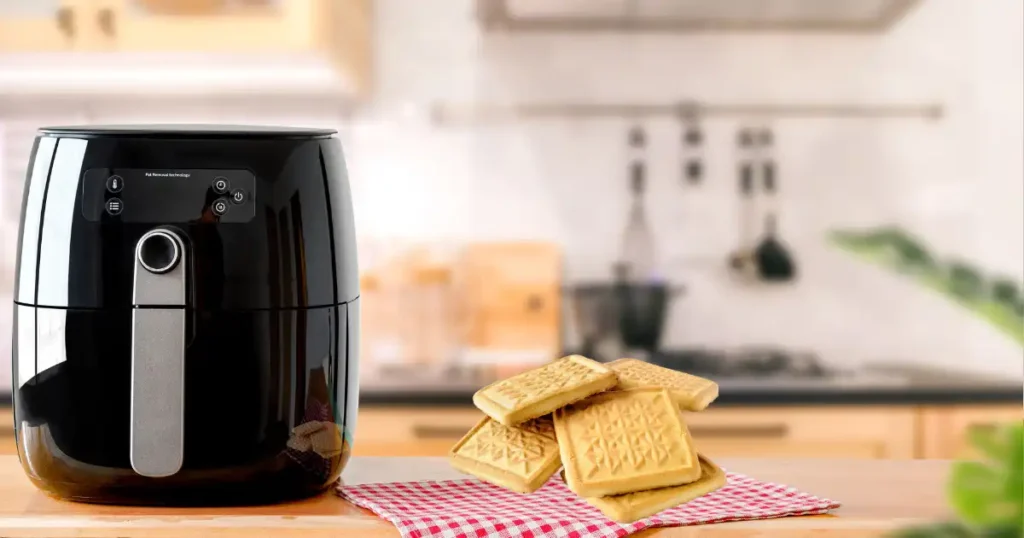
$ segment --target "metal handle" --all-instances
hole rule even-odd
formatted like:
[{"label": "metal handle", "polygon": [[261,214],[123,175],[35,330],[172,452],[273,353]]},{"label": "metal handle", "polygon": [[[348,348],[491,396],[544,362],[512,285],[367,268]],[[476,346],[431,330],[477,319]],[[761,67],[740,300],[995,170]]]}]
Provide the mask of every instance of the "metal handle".
[{"label": "metal handle", "polygon": [[116,32],[115,19],[115,14],[112,8],[102,8],[97,15],[97,21],[99,26],[105,35],[112,38]]},{"label": "metal handle", "polygon": [[776,438],[781,438],[788,435],[788,426],[784,424],[774,424],[770,425],[734,426],[691,426],[690,431],[691,435],[705,437],[728,437],[732,438],[739,437]]},{"label": "metal handle", "polygon": [[64,35],[69,38],[73,38],[75,34],[74,15],[74,11],[70,8],[65,6],[58,9],[56,13],[56,18],[57,26]]},{"label": "metal handle", "polygon": [[414,437],[422,439],[459,439],[466,435],[470,429],[469,427],[447,426],[415,425],[413,428]]},{"label": "metal handle", "polygon": [[135,257],[132,329],[130,437],[129,455],[132,468],[140,475],[151,477],[165,477],[177,473],[182,467],[184,450],[185,316],[188,256],[184,242],[175,231],[159,228],[142,235],[136,246]]}]

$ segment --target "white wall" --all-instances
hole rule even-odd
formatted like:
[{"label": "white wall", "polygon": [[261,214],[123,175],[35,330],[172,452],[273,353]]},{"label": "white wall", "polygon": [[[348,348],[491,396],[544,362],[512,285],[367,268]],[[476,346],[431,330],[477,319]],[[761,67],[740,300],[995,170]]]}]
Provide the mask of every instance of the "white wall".
[{"label": "white wall", "polygon": [[913,231],[944,255],[964,257],[985,268],[1019,277],[1024,271],[1024,171],[1022,167],[1021,4],[1012,0],[928,0],[893,32],[879,37],[805,36],[651,36],[481,35],[472,20],[470,0],[423,3],[378,1],[381,113],[371,126],[356,128],[351,152],[363,232],[386,236],[547,238],[565,242],[572,279],[607,276],[626,213],[624,121],[556,120],[501,126],[433,129],[412,111],[434,100],[508,102],[536,100],[667,102],[672,100],[944,103],[948,115],[939,123],[911,120],[779,120],[775,122],[781,178],[782,233],[797,256],[803,277],[798,286],[781,290],[753,290],[734,284],[720,268],[738,233],[731,143],[737,120],[707,120],[709,181],[697,191],[684,189],[679,177],[678,127],[669,120],[651,122],[649,211],[664,256],[670,261],[696,256],[711,260],[712,268],[675,265],[671,275],[692,289],[673,309],[669,345],[771,342],[813,347],[835,361],[906,360],[1020,376],[1022,350],[941,298],[825,248],[821,236],[831,227],[898,223]]},{"label": "white wall", "polygon": [[[1020,376],[1022,350],[944,300],[825,248],[821,237],[829,227],[902,223],[939,250],[1019,278],[1024,271],[1024,218],[1021,3],[1013,0],[928,0],[892,33],[870,37],[810,36],[482,36],[473,22],[471,0],[428,1],[378,0],[378,93],[376,112],[345,128],[360,231],[366,237],[425,239],[525,238],[558,240],[566,246],[571,280],[605,277],[615,256],[628,202],[625,187],[625,120],[532,122],[501,126],[438,128],[427,123],[421,112],[434,100],[508,102],[536,100],[666,102],[685,98],[710,101],[943,102],[948,116],[939,123],[910,120],[779,120],[774,123],[780,164],[782,235],[798,258],[802,275],[799,285],[775,290],[750,289],[733,283],[721,268],[738,235],[732,141],[738,120],[710,119],[705,123],[709,144],[705,155],[709,176],[699,190],[685,189],[679,177],[678,127],[668,119],[649,123],[650,215],[670,276],[691,290],[672,310],[667,345],[768,343],[811,347],[833,361],[905,360]],[[153,119],[152,106],[89,111],[86,121],[213,121],[341,124],[337,110],[317,103],[299,103],[269,113],[265,107],[225,110],[221,105],[196,104],[159,107],[164,117]],[[27,107],[5,108],[0,98],[0,124],[14,112],[18,126],[63,122]],[[693,256],[707,261],[702,267],[680,262]]]}]

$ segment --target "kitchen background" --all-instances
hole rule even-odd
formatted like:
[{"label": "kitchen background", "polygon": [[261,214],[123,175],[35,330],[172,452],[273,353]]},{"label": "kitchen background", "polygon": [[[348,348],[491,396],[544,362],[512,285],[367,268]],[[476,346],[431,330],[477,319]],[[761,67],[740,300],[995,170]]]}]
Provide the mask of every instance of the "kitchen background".
[{"label": "kitchen background", "polygon": [[[0,0],[0,298],[10,304],[21,193],[34,130],[47,124],[193,122],[296,124],[340,129],[353,185],[363,278],[362,409],[356,453],[442,453],[475,421],[469,395],[491,380],[574,351],[608,360],[628,355],[709,376],[722,384],[721,408],[695,417],[695,436],[713,437],[719,452],[942,458],[960,452],[963,430],[1020,416],[1024,373],[1024,99],[1024,7],[1015,0],[731,0],[560,0],[334,0]],[[932,288],[884,266],[896,253],[904,266],[916,260],[914,242],[940,261]],[[0,310],[0,398],[10,390],[10,308]],[[754,197],[741,195],[744,165],[750,164]],[[773,166],[774,194],[763,191],[766,163]],[[776,216],[775,242],[764,236],[767,215]],[[858,230],[839,247],[835,230]]]}]

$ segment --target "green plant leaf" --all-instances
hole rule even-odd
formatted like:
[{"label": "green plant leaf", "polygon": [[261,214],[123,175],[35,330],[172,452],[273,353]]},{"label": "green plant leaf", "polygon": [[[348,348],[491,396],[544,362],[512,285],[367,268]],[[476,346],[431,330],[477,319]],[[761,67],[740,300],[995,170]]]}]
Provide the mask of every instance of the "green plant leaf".
[{"label": "green plant leaf", "polygon": [[1007,451],[1009,447],[1005,440],[1001,438],[1006,434],[1006,428],[978,427],[973,428],[969,428],[967,432],[968,441],[970,445],[980,450],[989,461],[1001,463],[1007,461]]},{"label": "green plant leaf", "polygon": [[944,522],[928,525],[917,526],[898,530],[893,533],[889,534],[890,538],[976,538],[979,536],[972,529],[958,522]]},{"label": "green plant leaf", "polygon": [[1020,309],[1017,290],[1023,287],[1003,278],[992,278],[980,270],[963,261],[944,262],[936,260],[918,240],[897,227],[883,227],[864,231],[830,231],[826,237],[828,243],[870,264],[909,279],[924,287],[940,294],[984,321],[1024,347],[1024,310]]},{"label": "green plant leaf", "polygon": [[1024,525],[1024,484],[1022,480],[1024,469],[1024,425],[1017,423],[1011,426],[987,430],[977,430],[970,435],[971,443],[986,455],[987,461],[958,462],[954,465],[949,484],[949,499],[958,516],[967,523],[988,528],[1010,526],[1019,529]]},{"label": "green plant leaf", "polygon": [[1024,538],[1024,529],[1019,525],[1003,524],[984,529],[976,534],[980,538]]}]

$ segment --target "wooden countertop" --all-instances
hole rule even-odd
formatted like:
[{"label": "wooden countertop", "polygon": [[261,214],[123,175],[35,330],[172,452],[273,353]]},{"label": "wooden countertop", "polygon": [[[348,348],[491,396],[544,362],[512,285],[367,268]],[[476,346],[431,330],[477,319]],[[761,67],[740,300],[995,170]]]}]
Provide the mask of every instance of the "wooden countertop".
[{"label": "wooden countertop", "polygon": [[[330,492],[310,500],[272,506],[208,509],[137,508],[79,504],[52,499],[33,487],[24,475],[15,456],[0,456],[0,536],[7,538],[38,537],[143,538],[182,538],[187,536],[305,538],[392,538],[400,536],[394,527],[365,510],[350,505]],[[804,459],[722,459],[719,463],[731,471],[743,473],[762,480],[782,483],[840,502],[843,506],[830,515],[651,530],[635,535],[643,538],[776,536],[794,538],[826,535],[830,537],[880,536],[887,531],[914,522],[935,521],[948,516],[943,494],[949,462],[931,460],[895,461]],[[364,458],[353,458],[343,475],[345,483],[354,483],[462,478],[443,458]]]}]

